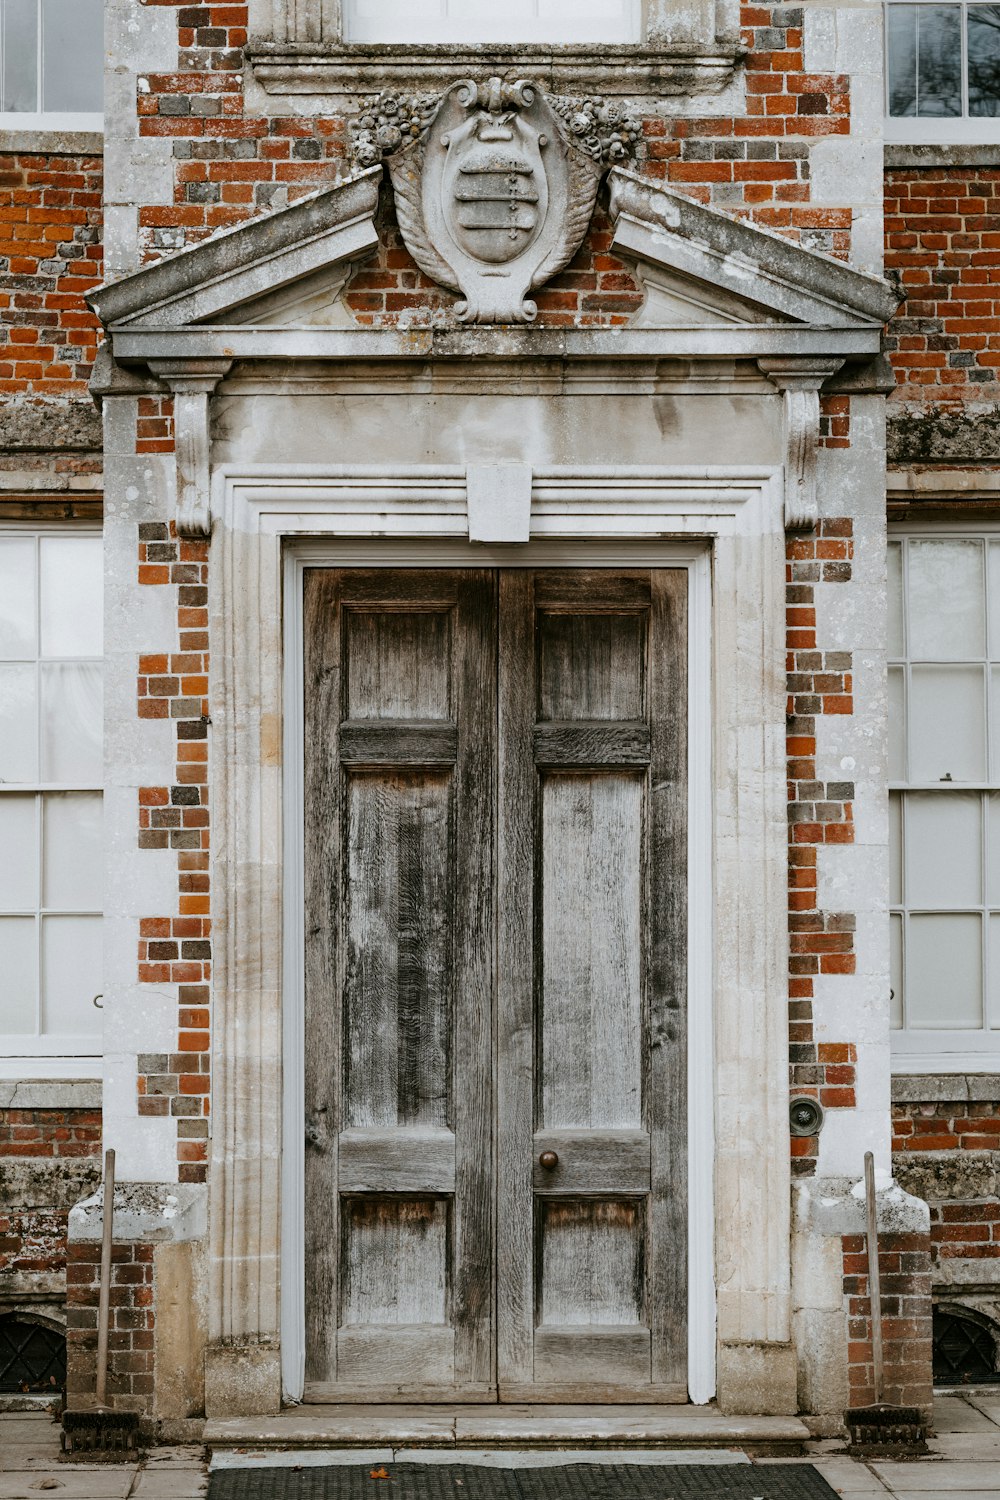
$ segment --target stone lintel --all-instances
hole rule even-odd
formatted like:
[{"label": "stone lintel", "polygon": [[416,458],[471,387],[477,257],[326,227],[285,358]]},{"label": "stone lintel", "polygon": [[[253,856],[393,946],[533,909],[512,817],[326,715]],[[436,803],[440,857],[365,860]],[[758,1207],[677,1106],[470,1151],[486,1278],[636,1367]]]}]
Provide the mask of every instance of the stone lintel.
[{"label": "stone lintel", "polygon": [[483,71],[484,66],[508,76],[529,78],[548,92],[596,94],[613,97],[671,96],[718,91],[729,83],[746,50],[733,41],[704,46],[690,43],[567,45],[489,44],[488,48],[471,45],[341,44],[329,42],[282,42],[251,38],[249,54],[254,77],[266,92],[297,96],[326,95],[350,98],[388,88],[434,92]]}]

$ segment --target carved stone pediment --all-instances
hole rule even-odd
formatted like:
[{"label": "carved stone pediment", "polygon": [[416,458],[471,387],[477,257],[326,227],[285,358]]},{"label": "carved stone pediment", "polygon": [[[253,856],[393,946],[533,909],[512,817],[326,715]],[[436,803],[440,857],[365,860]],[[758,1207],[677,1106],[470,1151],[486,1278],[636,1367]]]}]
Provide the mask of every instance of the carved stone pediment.
[{"label": "carved stone pediment", "polygon": [[537,310],[528,294],[567,266],[585,237],[606,165],[629,158],[639,137],[640,125],[619,107],[595,100],[570,100],[548,95],[530,82],[506,83],[494,77],[482,85],[468,79],[438,94],[404,98],[385,93],[372,101],[352,125],[355,157],[362,168],[384,157],[394,186],[399,224],[407,248],[425,274],[464,297],[457,310],[458,320],[472,324],[532,322]]}]

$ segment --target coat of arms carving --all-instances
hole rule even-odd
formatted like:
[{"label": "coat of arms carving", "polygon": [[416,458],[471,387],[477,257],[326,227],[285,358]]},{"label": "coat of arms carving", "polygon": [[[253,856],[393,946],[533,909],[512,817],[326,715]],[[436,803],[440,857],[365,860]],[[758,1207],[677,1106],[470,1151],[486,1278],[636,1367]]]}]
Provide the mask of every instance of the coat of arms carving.
[{"label": "coat of arms carving", "polygon": [[605,167],[633,155],[641,128],[618,104],[548,96],[531,83],[491,79],[487,83],[457,82],[442,94],[405,98],[383,93],[352,124],[355,159],[365,167],[385,158],[391,175],[402,236],[417,265],[429,276],[464,297],[457,309],[459,320],[472,323],[531,322],[537,308],[527,295],[569,264],[586,234]]}]

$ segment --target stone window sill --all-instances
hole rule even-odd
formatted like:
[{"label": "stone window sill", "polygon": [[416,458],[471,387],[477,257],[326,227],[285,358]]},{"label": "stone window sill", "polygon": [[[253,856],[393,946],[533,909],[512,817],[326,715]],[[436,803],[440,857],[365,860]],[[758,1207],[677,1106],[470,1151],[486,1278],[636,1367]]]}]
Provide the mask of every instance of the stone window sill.
[{"label": "stone window sill", "polygon": [[961,1072],[949,1075],[938,1072],[927,1074],[897,1074],[892,1077],[891,1094],[893,1103],[932,1104],[938,1102],[993,1102],[1000,1098],[1000,1077],[995,1068],[995,1060],[985,1059],[982,1073]]},{"label": "stone window sill", "polygon": [[24,129],[0,128],[0,154],[34,154],[87,156],[102,155],[104,148],[104,132],[93,130],[32,128]]},{"label": "stone window sill", "polygon": [[604,96],[680,95],[718,91],[730,81],[746,50],[733,43],[719,43],[711,47],[670,44],[571,45],[560,47],[542,45],[436,46],[412,45],[346,45],[252,40],[249,51],[254,76],[267,92],[276,94],[353,96],[392,88],[436,91],[463,77],[481,76],[486,69],[510,76],[524,75],[554,93],[598,93]]}]

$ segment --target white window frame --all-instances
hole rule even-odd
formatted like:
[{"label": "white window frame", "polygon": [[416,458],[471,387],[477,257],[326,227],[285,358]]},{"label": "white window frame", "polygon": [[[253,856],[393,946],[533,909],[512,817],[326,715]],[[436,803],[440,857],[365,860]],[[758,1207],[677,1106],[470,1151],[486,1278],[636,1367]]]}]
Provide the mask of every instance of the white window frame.
[{"label": "white window frame", "polygon": [[964,114],[960,117],[948,118],[891,116],[889,112],[889,38],[888,11],[890,6],[900,4],[951,4],[961,8],[962,95],[963,109],[967,107],[968,82],[967,33],[965,12],[976,0],[883,0],[884,141],[889,144],[928,144],[932,145],[1000,143],[1000,117],[974,117]]},{"label": "white window frame", "polygon": [[[500,12],[492,0],[478,0],[476,15],[451,17],[456,0],[424,0],[423,11],[437,6],[441,23],[436,35],[387,35],[377,26],[358,17],[356,13],[357,0],[342,0],[342,20],[344,41],[347,45],[392,44],[460,45],[486,43],[562,45],[593,42],[597,45],[639,45],[643,38],[642,0],[624,0],[628,16],[627,34],[600,36],[595,34],[593,24],[583,23],[575,27],[568,22],[555,38],[542,24],[538,14],[539,0],[534,0],[537,24],[533,27],[526,21],[520,24],[517,35],[497,31],[493,21]],[[404,8],[411,9],[415,0],[404,0]],[[469,0],[459,0],[459,4],[467,4]]]},{"label": "white window frame", "polygon": [[[0,1079],[101,1078],[103,1041],[101,1036],[11,1034],[0,1031]],[[36,542],[36,580],[37,576],[37,544],[42,537],[102,535],[102,525],[92,522],[38,522],[0,523],[0,537],[19,536]],[[37,812],[42,794],[57,792],[98,792],[104,794],[104,783],[38,781],[4,784],[0,795],[35,795]],[[58,915],[104,916],[95,908],[66,911],[60,908]],[[95,659],[82,657],[73,659],[83,662]],[[36,612],[40,600],[36,588]],[[43,856],[39,841],[39,861]],[[43,877],[40,862],[39,881]]]},{"label": "white window frame", "polygon": [[[896,1074],[937,1072],[943,1074],[1000,1071],[1000,1023],[991,1030],[985,1025],[979,1030],[891,1029],[892,1072]],[[916,522],[895,524],[888,529],[888,543],[904,540],[1000,540],[1000,525],[975,521],[968,524],[954,523],[931,525]],[[979,792],[985,805],[982,829],[984,862],[986,845],[985,799],[992,791],[1000,796],[1000,780],[989,780],[994,761],[993,729],[987,696],[986,709],[986,761],[987,779],[983,782],[927,783],[888,779],[889,794],[921,791],[970,793]],[[961,906],[961,911],[982,913],[984,951],[983,974],[984,1018],[989,1000],[987,960],[989,904],[984,867],[981,903]],[[990,670],[989,639],[991,605],[988,570],[984,580],[986,653],[983,659],[988,679]],[[887,655],[888,666],[909,666],[908,642],[903,642],[907,653],[901,658]],[[919,908],[889,902],[890,918]],[[963,666],[965,658],[945,665]],[[903,970],[905,987],[905,941],[903,945]],[[1000,610],[1000,599],[991,606]],[[921,905],[920,911],[935,910]]]},{"label": "white window frame", "polygon": [[[5,110],[0,106],[0,129],[7,131],[47,133],[84,132],[104,132],[104,112],[47,110],[25,111]],[[37,0],[40,18],[37,42],[37,68],[38,86],[41,90],[43,74],[44,14],[45,9],[43,0]],[[0,66],[2,66],[2,37],[0,37]],[[2,24],[2,0],[0,0],[0,24]],[[0,76],[0,90],[2,90],[2,76]]]}]

